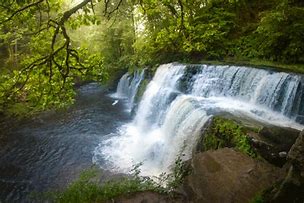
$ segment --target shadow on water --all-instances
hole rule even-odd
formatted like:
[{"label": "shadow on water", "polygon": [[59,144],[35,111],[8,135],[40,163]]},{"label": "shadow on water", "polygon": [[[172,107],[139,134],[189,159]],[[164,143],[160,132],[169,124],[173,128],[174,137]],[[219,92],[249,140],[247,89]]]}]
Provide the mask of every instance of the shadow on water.
[{"label": "shadow on water", "polygon": [[71,181],[84,169],[92,166],[92,156],[94,148],[99,144],[103,137],[115,132],[117,128],[131,119],[124,109],[123,104],[120,102],[113,106],[114,99],[107,96],[107,91],[95,83],[90,83],[79,88],[76,103],[67,110],[63,111],[45,113],[33,119],[19,122],[12,128],[8,122],[0,131],[3,137],[0,140],[0,201],[17,202],[25,202],[29,201],[29,194],[33,191],[41,192],[54,188],[61,188],[67,185]]}]

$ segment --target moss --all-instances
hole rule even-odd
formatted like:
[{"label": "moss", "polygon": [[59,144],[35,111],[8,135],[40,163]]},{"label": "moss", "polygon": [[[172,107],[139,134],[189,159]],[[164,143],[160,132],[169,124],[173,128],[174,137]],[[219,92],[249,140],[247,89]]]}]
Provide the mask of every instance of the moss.
[{"label": "moss", "polygon": [[264,199],[262,194],[260,193],[259,193],[249,202],[252,203],[264,203],[265,201],[265,199]]},{"label": "moss", "polygon": [[263,128],[261,127],[247,127],[247,130],[258,134],[261,130]]},{"label": "moss", "polygon": [[257,157],[257,154],[251,146],[249,141],[250,141],[247,135],[247,129],[234,121],[227,119],[219,117],[214,117],[210,125],[207,129],[204,134],[203,141],[203,149],[204,151],[213,149],[214,150],[225,147],[232,147],[252,157]]}]

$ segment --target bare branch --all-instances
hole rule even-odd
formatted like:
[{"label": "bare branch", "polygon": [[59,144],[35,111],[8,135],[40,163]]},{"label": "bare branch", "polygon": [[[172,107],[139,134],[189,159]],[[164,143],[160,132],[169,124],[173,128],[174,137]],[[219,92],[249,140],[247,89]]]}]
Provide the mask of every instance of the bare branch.
[{"label": "bare branch", "polygon": [[181,28],[181,31],[185,29],[184,20],[184,14],[185,16],[184,11],[184,6],[182,1],[180,0],[178,0],[179,6],[180,6],[180,10],[181,14],[180,13],[181,21],[181,26],[180,24]]},{"label": "bare branch", "polygon": [[123,1],[124,0],[120,0],[114,9],[110,11],[108,11],[108,5],[110,1],[111,0],[105,0],[105,9],[104,14],[107,18],[111,18],[110,17],[114,12],[118,10]]},{"label": "bare branch", "polygon": [[93,0],[90,1],[91,5],[91,8],[93,12],[94,15],[95,13],[94,7]]},{"label": "bare branch", "polygon": [[[85,73],[88,67],[81,62],[79,55],[77,51],[71,48],[71,40],[65,26],[66,21],[68,21],[71,16],[81,9],[90,4],[94,14],[94,5],[93,0],[84,0],[72,8],[64,12],[62,16],[58,20],[51,19],[49,14],[51,10],[49,3],[49,0],[38,0],[35,2],[27,5],[15,11],[6,19],[2,23],[8,22],[9,21],[19,14],[28,9],[36,6],[39,10],[38,16],[40,20],[40,22],[44,21],[37,30],[30,33],[26,33],[23,35],[35,35],[40,33],[50,28],[53,33],[52,36],[50,48],[50,52],[34,61],[27,66],[21,69],[21,73],[17,77],[16,83],[11,86],[11,90],[8,91],[7,98],[12,98],[12,96],[23,90],[25,86],[29,79],[31,72],[35,69],[42,66],[46,70],[45,74],[49,74],[49,82],[52,82],[55,67],[58,68],[60,74],[62,78],[62,86],[60,91],[63,90],[68,77],[71,77],[71,70],[75,70],[80,72],[81,74]],[[105,6],[105,16],[109,17],[118,10],[123,1],[124,0],[119,0],[116,6],[110,11],[109,10],[110,0],[104,0]],[[46,20],[42,19],[41,6],[41,2],[45,2],[47,10],[47,20]],[[57,39],[61,36],[65,39],[64,43],[60,44],[60,47],[56,48],[59,40]],[[64,53],[65,50],[64,62],[63,62],[57,58],[59,53]],[[70,63],[75,59],[77,63],[76,67]]]},{"label": "bare branch", "polygon": [[29,4],[19,9],[14,12],[7,18],[3,21],[1,22],[0,23],[1,24],[5,23],[13,19],[14,17],[15,16],[20,13],[23,12],[23,11],[35,6],[36,6],[43,2],[45,0],[39,0],[39,1]]}]

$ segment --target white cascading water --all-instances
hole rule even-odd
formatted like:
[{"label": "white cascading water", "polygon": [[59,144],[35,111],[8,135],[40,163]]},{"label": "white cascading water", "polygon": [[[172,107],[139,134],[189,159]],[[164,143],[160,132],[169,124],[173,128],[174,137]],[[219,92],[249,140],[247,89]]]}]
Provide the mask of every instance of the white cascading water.
[{"label": "white cascading water", "polygon": [[116,92],[112,95],[114,98],[123,99],[127,99],[128,101],[128,110],[131,111],[134,105],[134,100],[138,90],[140,84],[144,78],[145,71],[144,69],[142,70],[138,70],[133,73],[133,75],[131,75],[128,73],[124,74],[119,81]]},{"label": "white cascading water", "polygon": [[129,73],[125,73],[121,78],[119,81],[116,92],[113,96],[119,98],[126,98],[127,96],[127,94],[126,94],[129,90],[129,83],[130,77]]},{"label": "white cascading water", "polygon": [[[191,67],[179,64],[166,64],[159,67],[153,79],[148,85],[140,103],[136,116],[132,122],[121,127],[116,135],[102,142],[94,151],[93,162],[97,164],[105,160],[107,168],[113,170],[121,172],[128,172],[134,164],[142,163],[141,170],[143,175],[153,176],[169,170],[179,154],[183,153],[185,159],[190,158],[192,150],[203,126],[214,113],[228,112],[237,116],[246,117],[266,123],[299,129],[304,129],[303,125],[294,121],[298,118],[303,118],[304,111],[302,106],[304,102],[304,95],[303,76],[284,73],[278,73],[266,70],[232,66],[221,66],[197,65],[192,67],[195,71],[189,74]],[[125,81],[127,77],[123,76]]]},{"label": "white cascading water", "polygon": [[253,105],[261,105],[289,116],[295,99],[297,89],[301,80],[301,76],[295,75],[291,75],[287,73],[277,73],[259,69],[231,66],[205,66],[201,70],[201,72],[195,76],[191,94],[195,96],[207,97],[227,97],[234,98],[241,101],[249,102]]}]

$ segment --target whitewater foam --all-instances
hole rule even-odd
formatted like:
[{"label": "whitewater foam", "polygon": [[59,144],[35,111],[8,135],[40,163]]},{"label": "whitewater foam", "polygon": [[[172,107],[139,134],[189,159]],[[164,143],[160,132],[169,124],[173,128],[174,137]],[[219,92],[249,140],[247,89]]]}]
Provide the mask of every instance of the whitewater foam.
[{"label": "whitewater foam", "polygon": [[[101,142],[94,152],[93,162],[97,164],[100,159],[106,160],[105,168],[119,172],[128,172],[135,164],[142,163],[141,170],[143,175],[153,176],[170,170],[179,154],[184,154],[184,159],[190,159],[193,147],[201,133],[201,129],[212,115],[225,112],[241,117],[249,118],[264,123],[293,128],[301,130],[304,126],[294,121],[297,117],[302,116],[301,105],[304,101],[302,76],[244,67],[228,66],[213,66],[203,65],[195,67],[196,71],[191,75],[187,66],[179,64],[166,64],[159,67],[153,79],[148,85],[141,100],[134,120],[130,123],[123,125],[116,134]],[[129,90],[132,83],[125,74],[120,81],[118,95],[126,89],[125,85]],[[188,79],[181,83],[186,75]],[[181,87],[186,84],[186,88]],[[132,96],[127,97],[131,100]]]}]

